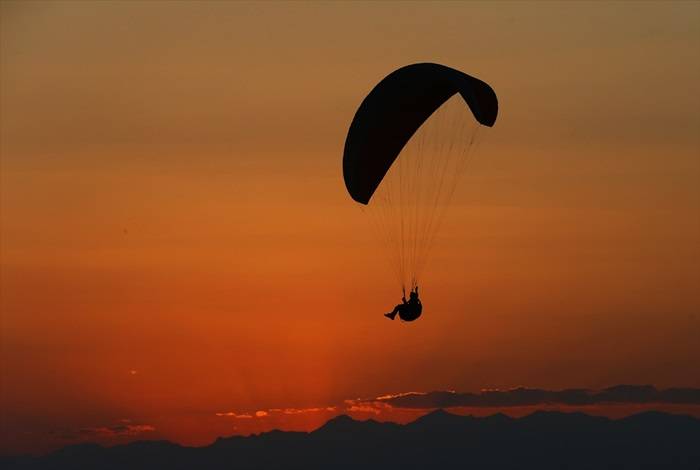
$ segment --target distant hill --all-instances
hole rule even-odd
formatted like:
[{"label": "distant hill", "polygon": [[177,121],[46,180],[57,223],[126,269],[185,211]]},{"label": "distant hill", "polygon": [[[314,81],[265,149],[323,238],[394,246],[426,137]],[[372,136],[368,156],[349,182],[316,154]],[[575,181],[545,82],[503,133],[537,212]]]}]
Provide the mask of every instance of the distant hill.
[{"label": "distant hill", "polygon": [[70,446],[42,457],[30,457],[1,460],[0,466],[5,469],[294,469],[441,469],[445,468],[476,469],[606,469],[700,469],[700,418],[651,411],[616,420],[583,414],[539,411],[518,419],[499,414],[482,418],[456,415],[438,409],[406,425],[355,420],[345,415],[338,416],[311,433],[274,431],[252,436],[220,438],[207,447],[185,447],[165,441],[142,441],[111,447],[88,444]]}]

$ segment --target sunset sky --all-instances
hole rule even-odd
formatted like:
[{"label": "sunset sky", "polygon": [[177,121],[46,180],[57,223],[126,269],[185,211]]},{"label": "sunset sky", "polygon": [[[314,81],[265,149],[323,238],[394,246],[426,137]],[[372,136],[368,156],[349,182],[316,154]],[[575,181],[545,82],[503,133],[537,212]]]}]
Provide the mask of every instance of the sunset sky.
[{"label": "sunset sky", "polygon": [[[506,389],[517,387],[600,389],[617,384],[651,384],[659,388],[700,386],[700,3],[427,3],[1,2],[0,15],[0,453],[45,451],[73,441],[160,438],[201,446],[222,435],[282,428],[307,429],[342,411],[377,417],[387,408],[363,400],[412,391]],[[479,150],[455,195],[422,284],[423,318],[410,325],[382,318],[401,294],[363,213],[344,189],[341,162],[346,131],[362,99],[381,78],[402,65],[425,61],[446,64],[487,81],[499,95],[500,113],[495,127],[484,130]],[[415,410],[392,410],[396,419],[408,419]]]}]

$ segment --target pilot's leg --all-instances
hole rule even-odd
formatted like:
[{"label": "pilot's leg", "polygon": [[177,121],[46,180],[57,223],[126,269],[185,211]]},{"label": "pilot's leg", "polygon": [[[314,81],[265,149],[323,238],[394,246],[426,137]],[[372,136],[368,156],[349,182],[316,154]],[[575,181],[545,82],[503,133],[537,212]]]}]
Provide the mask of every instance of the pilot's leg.
[{"label": "pilot's leg", "polygon": [[384,314],[384,316],[393,320],[395,319],[395,317],[399,311],[401,306],[401,304],[400,304],[396,306],[392,312]]}]

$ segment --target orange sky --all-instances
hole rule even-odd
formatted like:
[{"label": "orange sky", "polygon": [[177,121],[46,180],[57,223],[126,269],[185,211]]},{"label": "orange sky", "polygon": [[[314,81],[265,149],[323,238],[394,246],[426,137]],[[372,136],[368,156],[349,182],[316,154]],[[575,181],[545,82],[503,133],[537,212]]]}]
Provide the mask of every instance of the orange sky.
[{"label": "orange sky", "polygon": [[[241,429],[218,413],[333,406],[347,399],[416,390],[476,390],[486,387],[603,387],[619,383],[652,383],[658,386],[700,386],[700,95],[700,4],[513,3],[257,4],[213,2],[5,2],[0,5],[0,319],[2,450],[45,448],[49,434],[112,426],[122,420],[155,427],[159,437],[200,444]],[[362,214],[344,190],[340,168],[345,134],[360,101],[378,80],[399,66],[418,61],[441,62],[484,79],[498,92],[501,110],[496,126],[484,133],[482,145],[456,196],[421,288],[426,313],[415,325],[394,324],[381,317],[401,296]]]}]

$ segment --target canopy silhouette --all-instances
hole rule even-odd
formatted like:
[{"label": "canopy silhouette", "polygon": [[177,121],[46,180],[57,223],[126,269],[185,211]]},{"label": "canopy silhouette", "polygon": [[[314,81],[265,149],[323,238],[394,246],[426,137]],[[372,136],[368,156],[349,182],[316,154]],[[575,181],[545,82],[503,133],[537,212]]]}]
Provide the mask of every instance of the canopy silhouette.
[{"label": "canopy silhouette", "polygon": [[492,88],[484,82],[452,68],[434,63],[417,63],[400,68],[383,79],[364,99],[356,113],[349,129],[345,144],[343,160],[343,171],[346,187],[352,198],[359,203],[367,204],[401,150],[421,125],[444,103],[455,94],[459,93],[479,123],[490,128],[495,123],[498,111],[497,97]]}]

